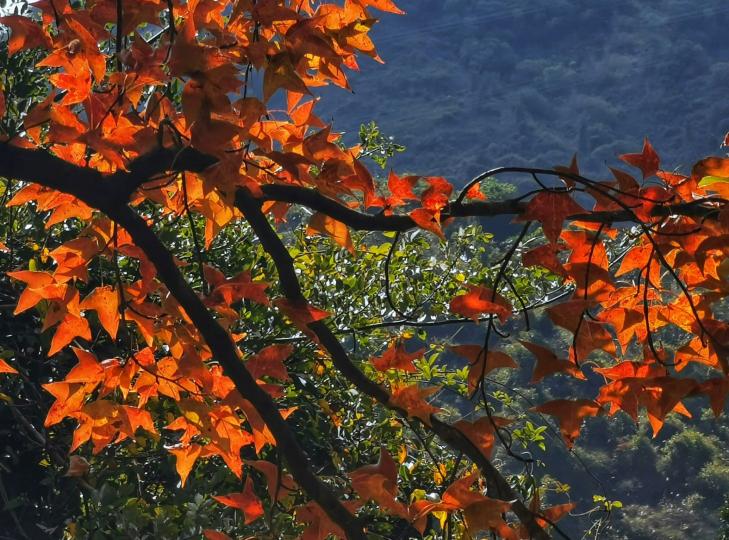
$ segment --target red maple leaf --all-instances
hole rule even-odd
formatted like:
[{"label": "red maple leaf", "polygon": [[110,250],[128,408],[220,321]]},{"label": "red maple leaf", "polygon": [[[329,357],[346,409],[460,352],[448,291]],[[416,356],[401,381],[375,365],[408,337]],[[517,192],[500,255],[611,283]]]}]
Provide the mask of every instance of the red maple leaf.
[{"label": "red maple leaf", "polygon": [[647,137],[644,140],[643,148],[641,153],[623,154],[619,156],[619,159],[641,170],[643,175],[643,179],[647,178],[656,174],[660,167],[660,159],[649,141]]}]

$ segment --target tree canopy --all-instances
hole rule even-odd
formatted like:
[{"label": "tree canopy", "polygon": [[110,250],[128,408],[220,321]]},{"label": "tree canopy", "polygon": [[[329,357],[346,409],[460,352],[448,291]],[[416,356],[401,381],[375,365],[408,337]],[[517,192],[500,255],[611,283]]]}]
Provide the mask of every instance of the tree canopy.
[{"label": "tree canopy", "polygon": [[[22,537],[48,533],[78,537],[262,537],[341,538],[474,537],[485,532],[507,539],[567,536],[558,523],[581,502],[535,476],[548,427],[534,420],[551,417],[568,451],[597,416],[627,415],[634,423],[645,417],[655,436],[670,413],[722,412],[729,392],[729,323],[725,322],[729,244],[729,159],[701,158],[686,174],[666,169],[647,138],[640,152],[623,154],[606,181],[581,175],[577,159],[556,168],[502,166],[455,185],[445,178],[385,170],[388,158],[403,149],[370,124],[362,126],[359,145],[349,146],[316,115],[317,88],[327,84],[349,89],[347,75],[364,55],[380,60],[369,34],[378,12],[403,13],[391,0],[85,1],[41,0],[0,18],[7,31],[0,76],[0,177],[4,179],[1,257],[9,279],[1,288],[19,319],[4,322],[0,370],[7,413],[29,439],[27,454],[66,474],[47,477],[34,517],[21,519],[10,504],[11,527]],[[41,525],[43,509],[67,505],[73,521]],[[526,408],[515,406],[514,395],[558,381]],[[484,231],[493,217],[514,222],[511,238]],[[687,432],[675,451],[711,452]],[[592,502],[608,515],[621,504],[598,494]],[[520,390],[507,375],[526,366],[531,375]],[[116,503],[120,513],[102,517],[95,510]],[[529,191],[516,194],[509,183],[529,181]]]}]

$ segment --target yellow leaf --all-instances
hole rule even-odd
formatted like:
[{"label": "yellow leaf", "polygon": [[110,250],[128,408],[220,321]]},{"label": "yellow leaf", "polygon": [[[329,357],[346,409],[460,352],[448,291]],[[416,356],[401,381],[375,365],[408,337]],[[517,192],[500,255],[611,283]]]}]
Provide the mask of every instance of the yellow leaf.
[{"label": "yellow leaf", "polygon": [[407,457],[408,453],[407,452],[407,448],[405,445],[401,445],[398,452],[398,459],[399,463],[403,463]]},{"label": "yellow leaf", "polygon": [[431,514],[437,519],[438,519],[441,528],[444,528],[446,522],[448,518],[448,512],[446,511],[436,511]]},{"label": "yellow leaf", "polygon": [[438,463],[436,468],[433,473],[434,481],[436,485],[441,485],[445,481],[447,474],[447,469],[443,463]]}]

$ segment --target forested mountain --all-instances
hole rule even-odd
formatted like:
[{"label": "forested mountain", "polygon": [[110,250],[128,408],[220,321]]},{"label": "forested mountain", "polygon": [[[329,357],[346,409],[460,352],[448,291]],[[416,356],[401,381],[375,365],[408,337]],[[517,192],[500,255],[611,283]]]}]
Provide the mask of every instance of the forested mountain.
[{"label": "forested mountain", "polygon": [[403,17],[389,15],[372,33],[385,66],[370,66],[370,59],[363,59],[363,72],[350,77],[354,96],[335,88],[327,89],[319,112],[340,131],[354,133],[361,122],[373,120],[409,150],[391,164],[397,169],[444,175],[455,182],[498,164],[548,166],[567,163],[575,151],[585,172],[604,176],[606,162],[614,164],[617,153],[637,151],[647,135],[670,167],[689,167],[699,156],[718,153],[722,135],[729,127],[729,103],[724,94],[729,86],[729,51],[725,45],[729,3],[718,1],[669,0],[660,2],[625,0],[597,2],[590,0],[405,0],[398,3],[408,14]]}]

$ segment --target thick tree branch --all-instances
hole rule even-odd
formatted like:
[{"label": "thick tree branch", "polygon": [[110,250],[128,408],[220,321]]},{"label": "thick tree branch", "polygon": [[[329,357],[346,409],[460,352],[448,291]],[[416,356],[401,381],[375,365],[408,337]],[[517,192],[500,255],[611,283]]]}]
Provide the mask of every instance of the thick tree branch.
[{"label": "thick tree branch", "polygon": [[96,170],[75,165],[55,156],[43,149],[34,150],[13,146],[7,143],[0,143],[0,176],[15,179],[38,183],[73,195],[87,204],[105,212],[110,209],[126,203],[133,192],[156,175],[168,172],[200,172],[216,162],[214,157],[208,156],[188,147],[180,149],[159,147],[137,158],[130,163],[127,171],[119,171],[110,175],[103,175]]},{"label": "thick tree branch", "polygon": [[[432,431],[454,450],[468,456],[481,470],[493,495],[505,500],[513,500],[512,510],[527,528],[533,539],[548,539],[549,535],[538,524],[535,516],[516,495],[502,475],[484,455],[458,429],[442,421],[431,415]],[[290,302],[306,305],[307,301],[304,296],[294,269],[293,261],[285,246],[262,212],[259,201],[241,190],[236,197],[236,205],[243,213],[259,239],[265,251],[271,256],[279,274],[279,280],[284,294]],[[323,321],[317,321],[308,325],[321,345],[329,354],[335,367],[360,391],[376,400],[383,405],[406,417],[405,413],[390,404],[388,391],[368,378],[350,359],[345,349],[336,336]]]},{"label": "thick tree branch", "polygon": [[[269,184],[261,187],[264,194],[263,200],[291,203],[304,206],[327,215],[357,230],[380,231],[398,231],[403,232],[417,227],[416,223],[407,215],[368,214],[351,209],[339,201],[322,195],[314,189],[297,186],[280,184]],[[442,214],[443,220],[453,217],[459,217],[480,216],[485,217],[520,214],[525,209],[526,204],[516,199],[501,201],[460,204],[446,209]]]},{"label": "thick tree branch", "polygon": [[231,378],[240,394],[254,406],[276,439],[278,449],[285,458],[289,469],[297,482],[311,499],[315,500],[324,510],[346,533],[349,539],[366,539],[357,519],[344,507],[334,493],[315,476],[311,469],[309,460],[271,398],[256,382],[241,361],[236,348],[229,335],[216,321],[179,272],[171,254],[141,218],[128,207],[124,206],[108,213],[110,217],[127,230],[136,245],[143,250],[157,270],[158,276],[185,311],[202,335],[227,376]]},{"label": "thick tree branch", "polygon": [[[357,230],[403,232],[417,227],[416,223],[407,215],[368,214],[349,208],[341,202],[323,195],[314,189],[297,186],[280,184],[262,185],[263,200],[297,204],[327,215]],[[493,217],[503,215],[520,215],[525,211],[527,204],[521,197],[500,201],[494,201],[463,203],[456,200],[444,209],[441,216],[442,221],[452,218],[475,217]],[[700,218],[710,218],[718,215],[718,207],[712,204],[722,204],[726,201],[715,199],[711,201],[712,206],[701,201],[655,206],[652,210],[652,215],[657,218],[678,215]],[[604,223],[635,222],[635,214],[628,211],[610,211],[608,212],[594,212],[570,216],[566,219]]]},{"label": "thick tree branch", "polygon": [[[261,242],[264,249],[272,258],[279,274],[279,282],[286,298],[293,303],[305,306],[308,302],[304,296],[294,269],[293,261],[288,251],[276,233],[267,220],[260,207],[260,201],[255,199],[243,190],[239,190],[236,200],[236,205],[244,214],[251,227]],[[337,338],[324,322],[318,321],[309,325],[321,344],[332,356],[336,367],[358,388],[365,393],[381,402],[386,403],[389,399],[389,394],[384,388],[367,378],[355,365],[350,362],[345,350]]]},{"label": "thick tree branch", "polygon": [[[52,155],[44,149],[31,150],[6,144],[0,144],[0,176],[19,179],[46,178],[44,185],[69,193],[103,211],[127,201],[134,191],[155,176],[170,172],[200,172],[216,163],[218,159],[190,147],[177,148],[159,147],[131,161],[127,170],[105,176],[92,169],[77,166]],[[417,224],[407,215],[370,214],[352,209],[342,202],[323,195],[315,189],[285,184],[268,184],[261,187],[263,194],[262,200],[297,204],[325,214],[357,230],[402,232],[417,228]],[[520,197],[500,201],[462,202],[463,193],[445,208],[441,215],[443,222],[450,218],[487,217],[522,214],[528,204]],[[702,219],[715,219],[721,206],[728,202],[722,199],[715,198],[702,201],[655,205],[650,213],[658,218],[680,215]],[[577,220],[608,224],[635,221],[635,213],[626,210],[606,212],[594,212],[569,216],[567,220]],[[563,175],[567,173],[544,169],[514,167],[508,168],[503,167],[482,173],[478,178],[507,173],[531,173]],[[65,181],[72,176],[75,182]]]}]

